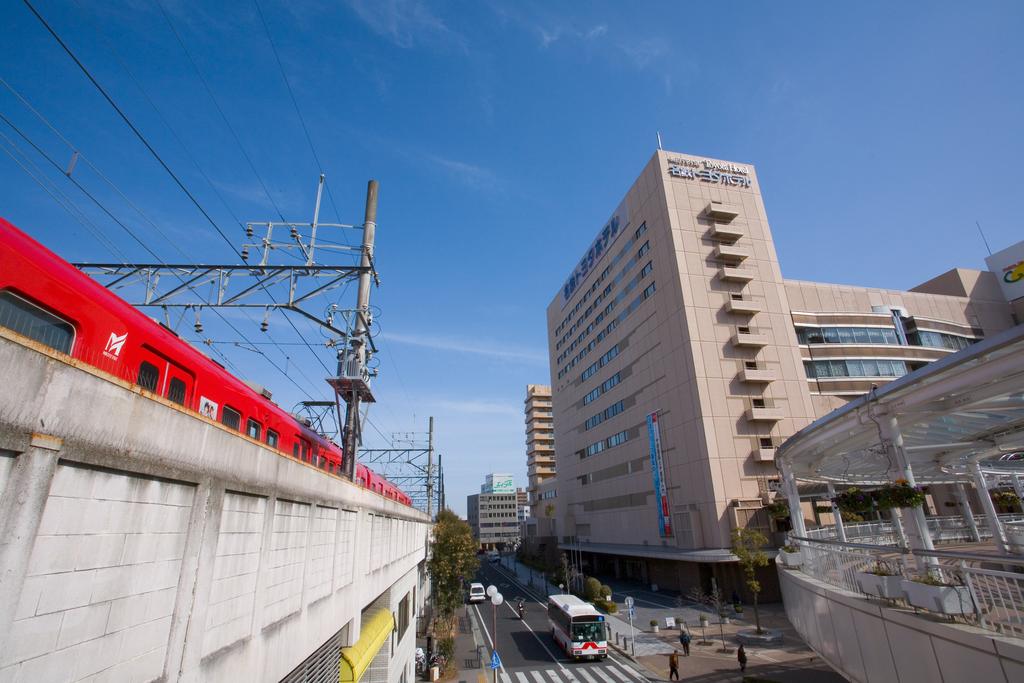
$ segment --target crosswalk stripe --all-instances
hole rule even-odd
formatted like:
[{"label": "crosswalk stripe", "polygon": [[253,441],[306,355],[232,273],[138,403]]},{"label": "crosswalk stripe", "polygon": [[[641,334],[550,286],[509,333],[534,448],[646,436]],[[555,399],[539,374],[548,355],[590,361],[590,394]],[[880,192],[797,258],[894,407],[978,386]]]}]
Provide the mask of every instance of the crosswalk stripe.
[{"label": "crosswalk stripe", "polygon": [[575,669],[574,673],[576,673],[583,677],[588,683],[596,683],[595,679],[582,667],[580,667]]},{"label": "crosswalk stripe", "polygon": [[521,672],[515,672],[516,677],[519,683],[528,683],[528,680],[525,674]]},{"label": "crosswalk stripe", "polygon": [[635,679],[632,678],[621,672],[615,665],[609,666],[606,670],[624,682],[629,683]]},{"label": "crosswalk stripe", "polygon": [[617,683],[616,681],[608,676],[604,673],[603,669],[599,668],[594,668],[590,670],[601,678],[606,683]]},{"label": "crosswalk stripe", "polygon": [[553,670],[548,669],[544,671],[554,683],[565,683],[560,677],[555,674]]},{"label": "crosswalk stripe", "polygon": [[500,680],[504,683],[512,683],[511,678],[508,673],[503,672],[499,674],[500,676]]},{"label": "crosswalk stripe", "polygon": [[537,683],[545,683],[544,679],[541,675],[539,671],[534,670],[529,672],[534,678]]}]

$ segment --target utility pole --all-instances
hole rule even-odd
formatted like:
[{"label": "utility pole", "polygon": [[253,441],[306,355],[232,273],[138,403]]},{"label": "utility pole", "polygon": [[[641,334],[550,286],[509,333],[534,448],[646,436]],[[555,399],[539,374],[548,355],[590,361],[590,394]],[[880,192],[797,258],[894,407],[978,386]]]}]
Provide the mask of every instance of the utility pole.
[{"label": "utility pole", "polygon": [[434,450],[433,446],[434,418],[430,415],[428,430],[428,444],[426,474],[427,479],[426,484],[426,495],[427,499],[426,506],[426,512],[428,519],[433,520],[434,516],[433,511],[433,495],[434,491],[433,476],[433,462]]},{"label": "utility pole", "polygon": [[362,402],[375,402],[369,387],[370,374],[367,368],[369,337],[369,329],[372,322],[369,303],[379,185],[376,180],[369,180],[367,189],[361,250],[361,269],[358,281],[357,303],[353,331],[349,338],[349,345],[339,353],[338,376],[327,380],[335,389],[340,414],[340,399],[345,401],[345,411],[343,439],[345,476],[351,480],[355,480],[355,467],[357,451],[361,441],[359,418],[359,409]]}]

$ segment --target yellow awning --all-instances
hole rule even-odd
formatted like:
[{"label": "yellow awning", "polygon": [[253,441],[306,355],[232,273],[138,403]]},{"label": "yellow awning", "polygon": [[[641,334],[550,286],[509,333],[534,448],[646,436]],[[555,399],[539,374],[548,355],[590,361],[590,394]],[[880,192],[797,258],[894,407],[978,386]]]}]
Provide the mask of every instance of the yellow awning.
[{"label": "yellow awning", "polygon": [[392,613],[386,609],[382,609],[362,624],[360,638],[354,645],[342,648],[340,666],[340,683],[357,683],[394,629],[394,619]]}]

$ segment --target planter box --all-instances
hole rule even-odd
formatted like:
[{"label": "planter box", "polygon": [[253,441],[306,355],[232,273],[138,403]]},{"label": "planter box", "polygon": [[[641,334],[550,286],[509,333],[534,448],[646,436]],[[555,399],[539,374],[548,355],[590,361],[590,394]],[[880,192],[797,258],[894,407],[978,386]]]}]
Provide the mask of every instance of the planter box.
[{"label": "planter box", "polygon": [[1019,554],[1024,554],[1024,522],[1009,522],[1004,524],[1004,530],[1010,551]]},{"label": "planter box", "polygon": [[802,564],[802,552],[790,553],[780,550],[779,555],[784,566],[796,568]]},{"label": "planter box", "polygon": [[966,586],[933,586],[904,579],[901,583],[903,591],[908,603],[916,607],[926,609],[932,612],[951,615],[974,613],[973,603],[969,590]]},{"label": "planter box", "polygon": [[861,591],[866,594],[889,599],[899,599],[904,597],[904,591],[902,585],[903,577],[898,575],[888,576],[884,576],[863,572],[856,572],[855,576]]}]

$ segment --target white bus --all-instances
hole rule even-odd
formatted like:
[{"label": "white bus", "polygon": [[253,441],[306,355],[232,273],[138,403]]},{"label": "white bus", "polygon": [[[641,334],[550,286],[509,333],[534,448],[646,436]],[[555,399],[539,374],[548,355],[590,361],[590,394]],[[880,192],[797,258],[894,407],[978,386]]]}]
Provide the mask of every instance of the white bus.
[{"label": "white bus", "polygon": [[548,605],[548,615],[554,640],[571,658],[606,658],[608,650],[607,639],[607,624],[605,616],[596,610],[594,606],[573,595],[550,595]]}]

